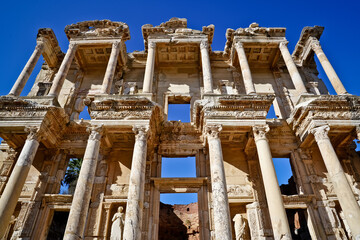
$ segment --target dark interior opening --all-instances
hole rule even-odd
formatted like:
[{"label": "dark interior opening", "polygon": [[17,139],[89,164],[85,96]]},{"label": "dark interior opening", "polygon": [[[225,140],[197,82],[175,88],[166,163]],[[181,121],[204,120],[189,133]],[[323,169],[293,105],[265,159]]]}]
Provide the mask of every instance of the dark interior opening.
[{"label": "dark interior opening", "polygon": [[52,223],[51,223],[47,238],[49,240],[62,240],[64,235],[65,230],[69,214],[69,212],[65,211],[55,211],[53,217]]},{"label": "dark interior opening", "polygon": [[307,215],[306,210],[302,209],[286,209],[286,212],[292,237],[293,240],[311,240],[311,238],[309,230],[307,224]]}]

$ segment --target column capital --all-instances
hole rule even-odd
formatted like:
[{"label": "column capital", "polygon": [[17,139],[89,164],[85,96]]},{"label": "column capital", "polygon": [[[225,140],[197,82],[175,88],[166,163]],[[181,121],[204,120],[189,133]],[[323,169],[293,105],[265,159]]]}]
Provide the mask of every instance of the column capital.
[{"label": "column capital", "polygon": [[328,125],[324,125],[322,126],[316,127],[311,129],[310,132],[311,133],[314,135],[316,142],[320,142],[318,141],[329,139],[328,134],[330,127]]},{"label": "column capital", "polygon": [[76,49],[77,48],[79,44],[75,42],[70,42],[69,45],[68,50]]},{"label": "column capital", "polygon": [[237,42],[236,42],[234,46],[235,46],[235,49],[242,48],[243,48],[243,43],[239,41]]},{"label": "column capital", "polygon": [[115,41],[114,43],[113,41],[112,48],[116,49],[120,47],[120,45],[121,41]]},{"label": "column capital", "polygon": [[360,142],[360,126],[357,126],[356,129],[357,138]]},{"label": "column capital", "polygon": [[208,46],[208,41],[206,40],[204,40],[200,42],[200,49],[204,49],[208,50],[209,44]]},{"label": "column capital", "polygon": [[287,41],[283,41],[279,43],[279,48],[285,48],[286,46],[286,49],[289,42]]},{"label": "column capital", "polygon": [[317,39],[313,37],[312,37],[310,41],[310,46],[313,51],[316,52],[320,50],[322,50],[320,43],[321,42]]},{"label": "column capital", "polygon": [[156,47],[156,42],[154,41],[149,41],[148,44],[148,49],[155,49]]},{"label": "column capital", "polygon": [[139,141],[143,141],[147,140],[148,133],[149,129],[149,126],[143,125],[134,125],[133,128],[133,132],[135,133],[135,137],[136,141],[141,140]]},{"label": "column capital", "polygon": [[209,138],[213,139],[215,138],[219,138],[219,135],[222,130],[222,125],[218,124],[212,124],[210,125],[206,125],[205,128],[205,132],[208,137]]},{"label": "column capital", "polygon": [[43,50],[45,45],[45,40],[43,39],[39,39],[38,38],[37,43],[35,47],[36,50]]},{"label": "column capital", "polygon": [[35,140],[39,142],[39,140],[40,142],[43,136],[40,132],[40,128],[37,126],[25,126],[24,131],[28,133],[27,138],[27,140]]},{"label": "column capital", "polygon": [[259,140],[267,140],[266,134],[268,133],[270,129],[268,125],[267,124],[265,125],[256,125],[252,127],[253,131],[255,142]]},{"label": "column capital", "polygon": [[101,137],[103,133],[104,128],[102,123],[100,126],[89,126],[86,131],[90,133],[89,138],[89,140],[100,140]]}]

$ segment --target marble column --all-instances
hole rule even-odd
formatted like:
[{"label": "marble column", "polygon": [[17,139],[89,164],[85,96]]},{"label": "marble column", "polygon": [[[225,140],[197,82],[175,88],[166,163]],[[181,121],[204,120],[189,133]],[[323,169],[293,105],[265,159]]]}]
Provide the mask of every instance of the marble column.
[{"label": "marble column", "polygon": [[341,81],[336,73],[322,49],[320,43],[316,38],[312,38],[310,45],[313,51],[314,51],[318,58],[328,78],[335,90],[337,94],[347,94],[347,92]]},{"label": "marble column", "polygon": [[56,75],[54,79],[50,90],[48,96],[50,96],[57,97],[59,94],[61,90],[63,84],[67,75],[75,55],[78,44],[74,43],[70,43],[66,54]]},{"label": "marble column", "polygon": [[137,240],[141,239],[141,235],[142,215],[144,200],[144,181],[146,162],[147,148],[147,144],[148,126],[134,126],[133,130],[135,133],[135,141],[133,153],[131,169],[127,202],[125,218],[123,240]]},{"label": "marble column", "polygon": [[307,91],[304,83],[299,72],[298,71],[297,67],[294,62],[287,47],[287,43],[289,42],[282,42],[279,44],[279,48],[280,50],[285,63],[291,78],[296,89],[300,94],[305,93],[307,93]]},{"label": "marble column", "polygon": [[201,41],[200,45],[201,59],[202,63],[203,81],[204,89],[204,93],[212,93],[213,91],[213,83],[211,69],[209,53],[209,49],[208,42],[206,41]]},{"label": "marble column", "polygon": [[0,240],[6,231],[6,229],[17,204],[18,200],[20,196],[28,174],[30,170],[32,163],[37,151],[39,144],[40,140],[40,136],[37,127],[28,127],[24,129],[29,133],[17,161],[13,169],[9,179],[4,190],[0,200]]},{"label": "marble column", "polygon": [[247,59],[244,49],[243,45],[241,42],[237,42],[236,44],[235,42],[235,48],[238,55],[239,62],[243,78],[246,94],[255,94],[256,92],[253,82],[251,73],[249,65]]},{"label": "marble column", "polygon": [[143,93],[150,93],[152,92],[152,88],[154,71],[155,62],[156,46],[156,42],[152,41],[149,41],[148,44],[148,52],[146,65],[144,78],[143,89]]},{"label": "marble column", "polygon": [[9,93],[9,95],[18,96],[20,95],[28,80],[30,76],[38,61],[44,50],[44,45],[46,44],[42,41],[37,41],[37,44],[34,51],[16,81]]},{"label": "marble column", "polygon": [[266,135],[269,130],[268,125],[260,125],[253,127],[254,138],[258,154],[259,162],[265,190],[266,198],[270,215],[271,223],[275,240],[276,239],[291,239],[291,234],[286,213],[284,206],[283,200],[276,174],[273,162],[270,148],[268,140]]},{"label": "marble column", "polygon": [[120,41],[117,41],[112,44],[112,48],[110,56],[106,70],[102,85],[101,92],[103,94],[109,94],[111,89],[112,84],[116,68],[118,58],[120,50]]},{"label": "marble column", "polygon": [[360,239],[360,208],[356,200],[353,192],[334,149],[328,136],[330,128],[327,124],[323,126],[317,127],[312,129],[311,132],[314,136],[318,146],[327,170],[329,175],[330,180],[333,186],[346,220],[351,230],[354,239]]},{"label": "marble column", "polygon": [[225,174],[223,160],[222,149],[219,134],[222,129],[221,125],[207,125],[205,128],[209,149],[210,167],[211,176],[212,196],[213,210],[214,224],[215,240],[231,240],[232,238],[230,215],[229,207]]},{"label": "marble column", "polygon": [[83,239],[84,230],[88,212],[91,196],[92,189],[95,176],[101,140],[103,126],[93,126],[88,128],[88,130],[90,133],[87,144],[76,187],[74,194],[66,227],[64,236],[63,240],[74,240]]}]

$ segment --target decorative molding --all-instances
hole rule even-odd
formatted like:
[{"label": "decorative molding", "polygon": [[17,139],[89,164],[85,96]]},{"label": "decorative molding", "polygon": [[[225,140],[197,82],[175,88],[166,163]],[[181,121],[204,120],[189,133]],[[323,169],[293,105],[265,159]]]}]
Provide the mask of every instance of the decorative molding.
[{"label": "decorative molding", "polygon": [[254,137],[255,142],[259,140],[267,140],[266,134],[268,133],[270,129],[268,125],[267,124],[265,125],[256,125],[252,127],[253,131]]},{"label": "decorative molding", "polygon": [[149,128],[149,126],[141,125],[134,125],[133,128],[133,132],[135,133],[135,137],[136,141],[146,141],[148,136]]},{"label": "decorative molding", "polygon": [[316,142],[320,142],[318,141],[329,139],[328,134],[328,133],[330,129],[331,128],[327,125],[323,125],[325,126],[316,127],[310,130],[310,134],[311,133],[314,135]]},{"label": "decorative molding", "polygon": [[219,135],[222,130],[222,125],[218,124],[213,124],[209,125],[206,125],[205,128],[205,132],[208,138],[212,139],[217,138],[219,138]]}]

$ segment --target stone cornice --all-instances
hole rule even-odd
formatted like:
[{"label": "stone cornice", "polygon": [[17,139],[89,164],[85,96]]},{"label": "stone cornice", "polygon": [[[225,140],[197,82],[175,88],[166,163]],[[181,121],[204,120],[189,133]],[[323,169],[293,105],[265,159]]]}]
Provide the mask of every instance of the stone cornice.
[{"label": "stone cornice", "polygon": [[319,122],[337,121],[335,120],[354,122],[352,121],[356,120],[360,121],[360,97],[352,95],[323,95],[319,96],[302,96],[299,102],[291,114],[287,121],[292,129],[294,130],[296,135],[303,139],[307,134],[314,122]]},{"label": "stone cornice", "polygon": [[142,26],[142,31],[144,40],[145,50],[147,52],[149,36],[150,37],[158,36],[156,37],[162,36],[166,38],[171,37],[190,38],[198,36],[206,37],[210,46],[213,39],[215,25],[203,26],[202,31],[198,30],[194,30],[187,27],[187,19],[183,18],[172,18],[166,22],[154,27],[154,26],[150,24],[146,24]]},{"label": "stone cornice", "polygon": [[50,28],[42,28],[38,30],[37,39],[37,41],[43,41],[44,43],[44,50],[42,56],[43,54],[44,59],[51,69],[52,68],[58,68],[65,54],[62,52],[59,45],[56,37],[52,29]]},{"label": "stone cornice", "polygon": [[115,22],[108,20],[95,20],[91,21],[85,21],[65,26],[65,32],[69,40],[72,39],[81,39],[83,38],[90,39],[119,38],[125,41],[130,39],[129,27],[126,23],[120,22]]},{"label": "stone cornice", "polygon": [[300,65],[303,65],[303,63],[308,61],[310,56],[314,56],[310,54],[312,49],[311,48],[311,38],[320,39],[324,29],[324,27],[320,26],[315,26],[313,27],[304,27],[301,33],[299,40],[296,45],[295,48],[294,53],[293,51],[292,56],[295,62]]},{"label": "stone cornice", "polygon": [[234,43],[234,38],[238,37],[239,38],[249,38],[253,39],[264,38],[268,40],[271,40],[271,38],[285,38],[285,34],[286,28],[273,28],[259,27],[258,23],[253,23],[247,28],[239,28],[235,30],[233,29],[228,28],[226,32],[226,38],[227,40],[225,46],[224,53],[229,54]]}]

